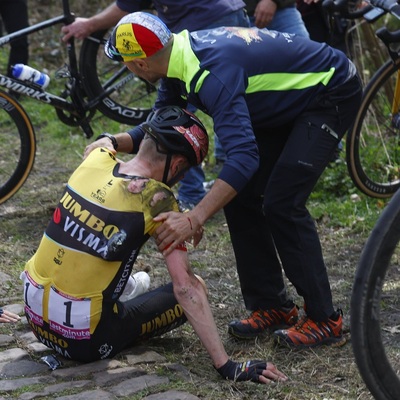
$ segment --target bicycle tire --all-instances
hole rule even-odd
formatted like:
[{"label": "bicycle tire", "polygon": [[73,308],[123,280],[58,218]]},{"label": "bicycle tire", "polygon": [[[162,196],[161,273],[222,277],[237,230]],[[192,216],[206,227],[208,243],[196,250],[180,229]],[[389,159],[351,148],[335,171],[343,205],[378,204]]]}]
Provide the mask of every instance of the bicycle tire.
[{"label": "bicycle tire", "polygon": [[349,175],[357,188],[366,195],[375,198],[387,198],[392,196],[400,186],[400,148],[399,144],[400,118],[395,122],[398,117],[399,105],[395,114],[392,113],[392,104],[394,100],[393,90],[400,65],[400,59],[396,63],[388,60],[374,75],[364,90],[362,102],[354,123],[347,136],[346,143],[346,158]]},{"label": "bicycle tire", "polygon": [[400,265],[399,261],[400,249],[398,245],[400,240],[400,191],[398,191],[390,201],[388,205],[379,218],[363,250],[356,272],[351,299],[351,306],[350,325],[353,350],[357,366],[366,385],[376,400],[400,400],[400,380],[397,374],[400,369],[399,349],[400,343],[397,327],[400,323],[399,310],[400,272]]},{"label": "bicycle tire", "polygon": [[4,91],[0,91],[0,127],[1,131],[0,138],[0,204],[4,203],[18,191],[27,179],[33,167],[36,153],[36,139],[34,129],[29,117],[18,101]]},{"label": "bicycle tire", "polygon": [[110,94],[103,98],[99,103],[97,108],[101,113],[118,122],[130,125],[137,125],[145,121],[152,109],[156,95],[156,88],[133,74],[121,63],[113,61],[106,57],[103,50],[105,41],[103,37],[107,36],[107,31],[99,31],[84,40],[80,52],[79,63],[79,67],[85,91],[90,100],[100,96],[107,90],[112,90]]}]

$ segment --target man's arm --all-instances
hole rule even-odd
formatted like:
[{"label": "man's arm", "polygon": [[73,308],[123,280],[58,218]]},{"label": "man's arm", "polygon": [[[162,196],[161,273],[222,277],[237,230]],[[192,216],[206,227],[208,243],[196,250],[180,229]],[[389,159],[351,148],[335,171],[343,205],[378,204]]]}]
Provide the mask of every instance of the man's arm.
[{"label": "man's arm", "polygon": [[89,18],[77,18],[72,24],[62,27],[61,30],[64,35],[62,39],[65,43],[72,37],[79,39],[83,39],[88,36],[94,32],[101,30],[110,28],[116,25],[121,18],[127,14],[127,12],[122,10],[114,3],[108,7],[101,12]]},{"label": "man's arm", "polygon": [[[115,154],[117,149],[121,153],[137,153],[139,149],[140,143],[144,136],[144,131],[141,127],[141,125],[138,125],[127,132],[123,132],[112,136],[114,137],[114,140],[106,136],[94,141],[87,146],[84,151],[84,159],[90,154],[90,152],[99,147],[105,147]],[[115,143],[116,147],[113,147]]]},{"label": "man's arm", "polygon": [[[123,153],[131,153],[133,149],[133,141],[131,136],[127,132],[124,132],[113,135],[116,139],[118,146],[118,152]],[[104,147],[108,149],[116,155],[116,151],[114,148],[113,143],[107,136],[102,138],[94,141],[85,147],[84,154],[84,159],[95,149],[99,147]]]},{"label": "man's arm", "polygon": [[[237,193],[234,188],[227,183],[217,178],[211,189],[194,209],[186,213],[179,213],[171,212],[159,214],[154,220],[158,222],[164,222],[156,229],[156,241],[159,248],[165,256],[171,253],[176,246],[184,241],[190,240],[194,235],[205,223],[209,218],[221,209],[230,201],[235,197]],[[199,243],[192,243],[195,246]]]},{"label": "man's arm", "polygon": [[156,230],[156,239],[158,247],[166,256],[176,246],[183,241],[190,241],[195,232],[213,215],[233,199],[236,195],[248,182],[257,170],[259,165],[259,157],[257,144],[254,134],[245,95],[245,79],[240,80],[241,73],[240,69],[233,67],[227,73],[223,82],[211,73],[205,79],[199,93],[199,98],[205,109],[214,111],[210,114],[213,120],[215,131],[227,156],[223,168],[211,189],[193,210],[182,215],[175,213],[164,213],[157,216],[155,221],[163,222]]},{"label": "man's arm", "polygon": [[205,290],[199,280],[195,277],[188,264],[187,252],[180,250],[173,250],[165,259],[173,284],[174,294],[178,302],[182,307],[190,323],[193,327],[210,356],[215,367],[218,368],[225,364],[228,360],[228,356],[220,339],[207,298]]},{"label": "man's arm", "polygon": [[202,284],[193,273],[190,268],[188,262],[187,251],[175,250],[165,257],[167,265],[173,284],[174,294],[178,302],[182,307],[188,320],[204,346],[211,358],[214,366],[217,370],[225,379],[244,380],[250,380],[261,383],[269,383],[272,381],[284,381],[288,378],[271,363],[267,363],[263,361],[249,361],[246,363],[238,363],[231,360],[230,361],[218,332],[207,297],[205,289]]}]

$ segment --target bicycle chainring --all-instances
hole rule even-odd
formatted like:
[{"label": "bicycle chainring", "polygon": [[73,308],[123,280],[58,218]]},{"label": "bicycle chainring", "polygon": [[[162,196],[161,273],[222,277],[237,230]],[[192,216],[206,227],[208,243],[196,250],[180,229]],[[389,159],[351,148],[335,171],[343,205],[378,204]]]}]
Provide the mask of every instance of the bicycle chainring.
[{"label": "bicycle chainring", "polygon": [[[94,116],[96,112],[96,110],[94,109],[90,110],[85,113],[85,115],[80,116],[74,115],[61,109],[56,108],[56,113],[61,122],[69,126],[74,126],[72,127],[80,126],[82,120],[90,121]],[[70,95],[70,91],[68,90],[64,90],[61,95],[60,97],[65,98],[66,98]]]},{"label": "bicycle chainring", "polygon": [[59,119],[65,124],[69,126],[74,126],[72,127],[80,126],[83,119],[86,119],[88,122],[92,119],[96,112],[96,110],[92,110],[88,112],[86,116],[82,117],[79,117],[66,112],[60,109],[56,109],[56,112]]}]

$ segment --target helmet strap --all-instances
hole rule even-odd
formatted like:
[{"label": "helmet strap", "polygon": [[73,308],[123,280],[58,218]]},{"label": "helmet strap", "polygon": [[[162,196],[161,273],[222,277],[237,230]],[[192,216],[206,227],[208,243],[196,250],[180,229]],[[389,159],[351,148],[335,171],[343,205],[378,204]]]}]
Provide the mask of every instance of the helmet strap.
[{"label": "helmet strap", "polygon": [[171,163],[172,157],[171,153],[168,153],[167,156],[165,164],[164,172],[162,181],[164,184],[168,184],[167,181],[169,171]]}]

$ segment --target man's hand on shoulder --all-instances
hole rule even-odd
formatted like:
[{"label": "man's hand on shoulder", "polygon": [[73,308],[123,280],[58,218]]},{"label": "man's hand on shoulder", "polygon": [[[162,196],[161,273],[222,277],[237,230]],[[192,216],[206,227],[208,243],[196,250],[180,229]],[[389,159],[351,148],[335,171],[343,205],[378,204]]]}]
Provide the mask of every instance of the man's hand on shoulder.
[{"label": "man's hand on shoulder", "polygon": [[109,150],[115,155],[117,152],[114,148],[112,142],[106,137],[105,137],[91,143],[85,147],[83,158],[86,159],[91,152],[95,149],[101,147],[107,148]]}]

